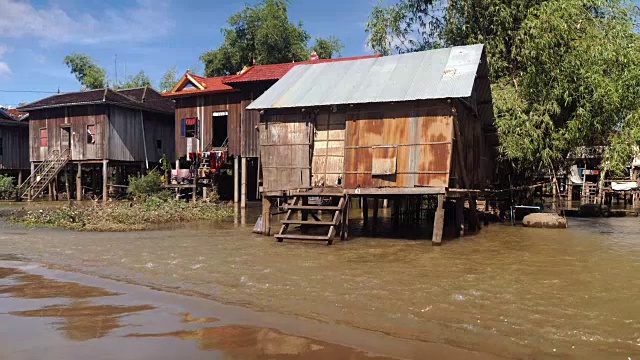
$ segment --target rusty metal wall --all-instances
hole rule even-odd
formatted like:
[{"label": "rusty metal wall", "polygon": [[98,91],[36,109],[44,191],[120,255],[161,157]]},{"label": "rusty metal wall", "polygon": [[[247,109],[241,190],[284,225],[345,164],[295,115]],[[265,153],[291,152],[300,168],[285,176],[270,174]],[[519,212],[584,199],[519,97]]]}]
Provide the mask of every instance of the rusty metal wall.
[{"label": "rusty metal wall", "polygon": [[[452,105],[444,101],[423,101],[393,104],[367,105],[351,108],[347,113],[346,140],[345,144],[344,187],[350,189],[359,188],[433,186],[442,187],[448,186],[452,151]],[[374,175],[374,163],[378,174]]]},{"label": "rusty metal wall", "polygon": [[[104,159],[106,154],[107,129],[106,124],[106,105],[88,105],[82,106],[37,110],[31,111],[29,120],[30,156],[30,161],[42,161],[46,159],[49,151],[56,150],[61,150],[62,124],[71,124],[71,158],[75,161],[97,160]],[[46,128],[48,135],[48,147],[40,147],[40,128]],[[95,143],[87,143],[87,125],[95,125]]]}]

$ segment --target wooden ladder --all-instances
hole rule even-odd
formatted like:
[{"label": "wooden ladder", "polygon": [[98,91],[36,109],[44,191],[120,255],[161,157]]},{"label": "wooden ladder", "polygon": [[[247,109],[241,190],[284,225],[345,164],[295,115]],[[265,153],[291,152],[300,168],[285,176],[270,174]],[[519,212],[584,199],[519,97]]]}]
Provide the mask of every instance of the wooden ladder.
[{"label": "wooden ladder", "polygon": [[52,151],[49,155],[33,172],[20,187],[18,191],[19,196],[24,199],[31,199],[36,198],[43,192],[45,188],[65,166],[68,163],[70,151],[67,149],[61,152],[57,150]]},{"label": "wooden ladder", "polygon": [[[282,221],[282,225],[279,233],[274,236],[281,243],[284,239],[299,240],[304,240],[327,241],[328,245],[331,245],[336,234],[339,232],[342,240],[346,240],[348,228],[348,196],[341,194],[312,194],[298,193],[294,195],[292,203],[288,207],[286,219]],[[333,204],[337,201],[337,205],[323,205],[322,202],[313,204],[308,201],[310,197],[330,198]],[[327,235],[309,235],[305,233],[307,229],[312,228],[327,228]],[[301,234],[293,234],[287,233],[289,229],[290,225],[300,225]],[[322,221],[320,211],[327,212],[330,216],[330,220]],[[299,219],[296,219],[296,214],[300,214]]]}]

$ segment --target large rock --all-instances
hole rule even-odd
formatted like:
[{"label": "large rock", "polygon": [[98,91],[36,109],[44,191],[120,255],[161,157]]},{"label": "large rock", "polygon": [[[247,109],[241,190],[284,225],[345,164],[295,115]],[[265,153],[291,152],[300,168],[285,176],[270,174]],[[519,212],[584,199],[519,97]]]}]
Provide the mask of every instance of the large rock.
[{"label": "large rock", "polygon": [[541,228],[566,228],[567,224],[566,219],[554,213],[533,213],[528,215],[523,218],[522,222],[524,227]]}]

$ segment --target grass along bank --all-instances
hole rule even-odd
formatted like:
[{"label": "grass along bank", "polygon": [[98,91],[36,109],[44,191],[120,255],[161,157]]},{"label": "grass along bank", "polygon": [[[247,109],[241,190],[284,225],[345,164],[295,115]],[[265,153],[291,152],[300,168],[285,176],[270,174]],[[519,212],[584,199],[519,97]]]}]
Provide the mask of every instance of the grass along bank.
[{"label": "grass along bank", "polygon": [[43,208],[31,210],[15,210],[10,218],[12,222],[31,227],[61,227],[69,229],[87,231],[123,231],[144,230],[162,224],[172,224],[203,220],[217,220],[233,215],[233,209],[229,206],[218,201],[215,197],[194,202],[188,202],[174,199],[172,194],[161,189],[161,176],[156,172],[151,172],[145,176],[131,177],[128,191],[131,201],[116,201],[104,203],[75,203],[57,208]]}]

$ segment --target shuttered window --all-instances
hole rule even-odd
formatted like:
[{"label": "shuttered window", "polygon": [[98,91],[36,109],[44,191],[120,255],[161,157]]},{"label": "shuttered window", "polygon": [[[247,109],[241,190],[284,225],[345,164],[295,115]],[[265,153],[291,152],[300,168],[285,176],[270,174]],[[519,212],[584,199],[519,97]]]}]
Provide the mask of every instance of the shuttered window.
[{"label": "shuttered window", "polygon": [[40,147],[48,147],[48,133],[47,128],[41,128],[40,131],[40,138],[39,136],[40,142]]},{"label": "shuttered window", "polygon": [[94,125],[87,125],[87,144],[95,144],[96,130],[96,126]]}]

